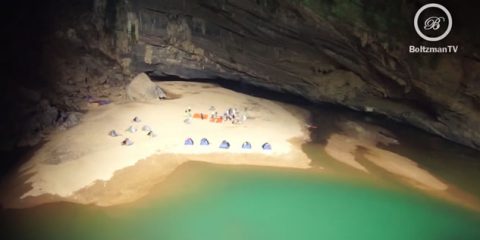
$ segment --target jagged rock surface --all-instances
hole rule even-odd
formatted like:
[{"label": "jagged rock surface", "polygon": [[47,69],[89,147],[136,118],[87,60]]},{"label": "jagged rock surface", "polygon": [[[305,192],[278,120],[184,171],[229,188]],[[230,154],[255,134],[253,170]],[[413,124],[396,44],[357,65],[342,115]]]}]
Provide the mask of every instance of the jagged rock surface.
[{"label": "jagged rock surface", "polygon": [[157,101],[161,99],[165,99],[166,95],[160,87],[152,81],[148,75],[144,73],[141,73],[132,80],[127,87],[127,96],[130,100],[148,102]]},{"label": "jagged rock surface", "polygon": [[419,43],[418,37],[391,43],[379,40],[373,29],[361,30],[319,16],[310,9],[292,1],[172,1],[154,1],[142,0],[130,5],[124,27],[130,42],[129,72],[150,71],[157,75],[172,75],[184,78],[220,78],[246,82],[272,89],[301,95],[315,102],[328,102],[342,105],[361,111],[372,111],[413,125],[441,136],[472,147],[480,148],[480,125],[479,100],[480,64],[476,48],[464,45],[463,54],[427,56],[413,56],[408,53],[408,45]]},{"label": "jagged rock surface", "polygon": [[[314,102],[327,102],[341,105],[361,111],[374,112],[415,126],[443,137],[480,150],[480,60],[478,43],[461,45],[461,54],[428,56],[408,54],[408,44],[422,44],[411,28],[392,30],[399,32],[407,32],[406,37],[394,39],[384,31],[373,28],[374,23],[354,25],[321,12],[299,0],[160,0],[117,1],[113,0],[74,1],[84,7],[82,11],[70,15],[76,18],[57,27],[54,38],[68,44],[65,48],[71,57],[64,57],[65,62],[48,62],[61,71],[69,68],[67,75],[57,74],[60,78],[54,80],[56,97],[50,102],[66,108],[78,109],[78,96],[87,95],[75,93],[89,87],[101,90],[103,84],[126,85],[125,76],[131,77],[144,71],[156,76],[175,76],[188,79],[215,78],[236,81],[241,81],[279,91],[301,95]],[[396,13],[408,19],[406,25],[411,26],[415,5],[401,5],[398,10],[393,2],[388,4],[394,6],[384,11],[386,15]],[[451,36],[446,43],[459,43],[461,36]],[[74,58],[74,66],[83,66],[77,71],[72,71],[69,59]],[[339,6],[332,5],[325,12],[339,12]],[[60,99],[71,94],[74,101],[65,102]],[[105,95],[111,94],[114,90],[106,88]],[[360,12],[371,5],[363,4]],[[88,81],[83,76],[89,72]]]}]

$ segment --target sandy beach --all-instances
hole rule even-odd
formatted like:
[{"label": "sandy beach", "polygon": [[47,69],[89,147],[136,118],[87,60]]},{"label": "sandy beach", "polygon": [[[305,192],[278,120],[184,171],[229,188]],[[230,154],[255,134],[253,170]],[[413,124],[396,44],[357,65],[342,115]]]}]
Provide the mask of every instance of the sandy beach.
[{"label": "sandy beach", "polygon": [[[88,189],[100,183],[105,184],[121,169],[133,166],[143,159],[155,159],[160,166],[150,178],[163,179],[177,167],[187,161],[202,161],[220,164],[244,164],[262,166],[301,168],[309,168],[310,159],[301,151],[300,145],[309,140],[308,132],[305,128],[305,122],[308,116],[307,112],[298,108],[246,95],[205,83],[163,82],[160,86],[166,91],[180,97],[153,103],[144,103],[134,102],[119,104],[115,103],[92,109],[84,115],[80,124],[68,130],[59,130],[50,135],[45,143],[21,169],[21,174],[31,188],[22,194],[16,205],[22,205],[22,202],[32,204],[51,201],[46,199],[57,199],[87,204],[95,204],[104,206],[132,201],[148,193],[148,187],[142,187],[141,184],[152,185],[148,179],[136,186],[134,191],[119,193],[115,196],[106,197],[102,193],[95,197]],[[230,122],[213,123],[208,120],[192,119],[190,124],[185,123],[185,109],[191,108],[192,112],[209,114],[211,105],[221,114],[231,106],[245,112],[248,117],[244,123],[236,124]],[[157,136],[152,138],[142,129],[145,125],[149,126]],[[232,146],[228,149],[220,149],[219,144],[226,139]],[[210,141],[210,146],[199,146],[200,139],[205,137]],[[184,146],[185,138],[192,138],[196,143],[192,146]],[[132,139],[134,145],[124,146],[120,143],[126,138]],[[242,149],[241,144],[249,140],[253,149]],[[266,151],[261,147],[266,141],[272,145],[272,150]],[[113,129],[122,136],[112,137],[107,134]],[[126,131],[131,125],[139,131],[133,133]],[[137,116],[141,122],[131,121]]]},{"label": "sandy beach", "polygon": [[[106,106],[92,107],[82,118],[80,124],[67,130],[58,129],[47,138],[45,143],[37,149],[14,177],[1,199],[2,206],[11,207],[29,207],[45,203],[63,201],[101,206],[112,206],[136,201],[148,195],[156,185],[162,182],[181,165],[192,160],[215,164],[261,166],[300,169],[309,169],[311,160],[302,150],[302,145],[310,140],[310,133],[306,126],[309,115],[308,111],[299,107],[242,94],[212,84],[187,82],[162,82],[158,83],[172,98],[151,103],[133,102],[115,102]],[[339,130],[328,135],[322,148],[334,160],[358,170],[360,175],[374,175],[360,160],[367,161],[382,169],[406,185],[438,197],[475,209],[480,209],[479,200],[428,171],[412,159],[387,150],[383,146],[401,143],[387,130],[377,126],[353,121],[338,121]],[[210,114],[212,105],[220,115],[230,107],[236,108],[248,117],[245,122],[238,124],[230,122],[214,123],[208,119],[192,118],[190,123],[185,123],[187,109],[191,108],[191,116],[197,113]],[[231,144],[229,149],[218,148],[223,139]],[[142,130],[146,125],[157,135],[153,137]],[[211,145],[203,146],[199,145],[201,138],[207,138]],[[253,149],[243,149],[241,144],[246,141],[250,142]],[[126,137],[134,143],[129,147],[121,144]],[[192,137],[194,146],[185,146],[184,140]],[[267,141],[273,148],[267,151],[261,147]],[[108,134],[113,129],[121,136],[113,137]],[[130,127],[135,127],[136,132],[126,131]],[[321,165],[315,164],[315,169],[324,169]],[[132,121],[137,116],[138,122]]]}]

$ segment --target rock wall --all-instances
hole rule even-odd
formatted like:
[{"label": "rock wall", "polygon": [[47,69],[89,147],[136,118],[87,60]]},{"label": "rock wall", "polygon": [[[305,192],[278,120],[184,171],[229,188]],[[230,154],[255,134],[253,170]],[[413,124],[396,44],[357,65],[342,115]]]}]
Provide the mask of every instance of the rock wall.
[{"label": "rock wall", "polygon": [[[342,105],[357,110],[382,114],[468,146],[480,149],[480,60],[478,35],[468,33],[472,28],[464,24],[456,28],[444,42],[461,45],[460,53],[445,55],[408,55],[408,45],[424,43],[415,35],[412,25],[413,15],[423,1],[363,1],[241,0],[99,0],[77,1],[78,7],[71,3],[54,7],[70,9],[76,13],[63,17],[61,25],[55,27],[50,42],[62,42],[66,44],[62,51],[78,61],[78,71],[71,71],[72,63],[67,60],[47,62],[59,71],[68,73],[52,80],[57,87],[54,95],[64,97],[81,90],[88,86],[100,88],[106,79],[119,86],[125,85],[128,78],[143,71],[156,76],[175,76],[188,79],[213,78],[245,82],[278,91],[301,95],[315,102],[327,102]],[[462,24],[470,21],[464,11],[444,3],[453,10],[455,22]],[[68,98],[74,110],[78,101]],[[86,73],[91,83],[83,84]],[[114,91],[107,89],[103,95],[111,95]],[[71,87],[63,92],[57,90]],[[63,103],[53,101],[55,106]]]},{"label": "rock wall", "polygon": [[[358,110],[378,113],[413,125],[454,141],[480,149],[480,106],[480,65],[478,47],[477,36],[466,35],[460,31],[454,31],[444,44],[460,44],[461,53],[453,55],[408,55],[408,45],[422,43],[414,33],[412,25],[413,15],[420,3],[409,3],[405,0],[388,3],[371,2],[378,4],[376,10],[362,1],[349,1],[364,4],[360,9],[354,4],[344,6],[346,1],[333,1],[330,6],[306,4],[310,1],[247,1],[241,0],[219,1],[210,0],[158,1],[141,0],[128,4],[127,36],[132,41],[128,68],[133,72],[148,71],[161,76],[175,75],[184,78],[219,78],[246,82],[272,89],[301,95],[315,102],[328,102],[342,105]],[[454,16],[460,24],[467,22],[458,11]],[[387,28],[379,23],[388,20]],[[359,13],[364,14],[359,17],[349,17]],[[367,19],[379,19],[376,23]]]}]

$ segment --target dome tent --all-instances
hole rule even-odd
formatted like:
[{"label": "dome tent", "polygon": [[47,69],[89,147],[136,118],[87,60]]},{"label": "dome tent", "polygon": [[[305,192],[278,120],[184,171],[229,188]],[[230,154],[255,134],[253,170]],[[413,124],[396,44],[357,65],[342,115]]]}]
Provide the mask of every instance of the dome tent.
[{"label": "dome tent", "polygon": [[262,149],[265,150],[272,150],[272,147],[270,143],[269,145],[268,141],[266,144],[265,142],[262,146]]},{"label": "dome tent", "polygon": [[126,131],[133,133],[137,132],[137,130],[134,126],[130,126]]},{"label": "dome tent", "polygon": [[205,146],[211,145],[210,144],[207,138],[202,138],[200,144],[200,145]]},{"label": "dome tent", "polygon": [[150,130],[147,134],[147,136],[154,137],[158,136],[157,135],[155,132],[151,131]]},{"label": "dome tent", "polygon": [[122,145],[128,146],[133,145],[133,141],[128,138],[126,138],[122,141]]},{"label": "dome tent", "polygon": [[141,119],[136,116],[132,119],[132,121],[137,123],[141,122]]},{"label": "dome tent", "polygon": [[194,145],[194,142],[192,138],[187,138],[184,143],[184,145]]},{"label": "dome tent", "polygon": [[230,143],[228,141],[224,140],[223,140],[219,147],[220,148],[225,149],[229,149],[230,145]]},{"label": "dome tent", "polygon": [[247,141],[242,144],[242,149],[251,149],[252,147],[251,143]]},{"label": "dome tent", "polygon": [[109,133],[109,136],[114,137],[120,136],[120,134],[118,134],[115,130],[111,130]]}]

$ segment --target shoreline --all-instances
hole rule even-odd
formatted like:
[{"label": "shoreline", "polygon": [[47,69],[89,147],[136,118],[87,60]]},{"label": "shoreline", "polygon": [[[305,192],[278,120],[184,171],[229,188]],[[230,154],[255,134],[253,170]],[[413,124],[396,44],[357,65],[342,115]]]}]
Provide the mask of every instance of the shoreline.
[{"label": "shoreline", "polygon": [[[131,203],[148,195],[156,185],[162,182],[178,168],[188,162],[203,162],[212,164],[297,169],[312,169],[311,162],[314,158],[303,151],[303,145],[310,141],[310,131],[307,127],[311,113],[301,107],[242,94],[212,84],[185,82],[164,82],[160,85],[170,94],[174,94],[176,98],[155,103],[144,103],[132,102],[95,108],[88,112],[79,125],[70,129],[54,132],[32,155],[30,160],[25,162],[18,174],[1,190],[0,203],[7,208],[26,208],[42,204],[62,201],[106,207]],[[380,147],[401,143],[387,130],[377,126],[359,122],[342,120],[335,123],[339,129],[329,134],[324,145],[317,145],[334,161],[358,171],[353,178],[369,178],[378,180],[380,172],[370,171],[364,163],[372,164],[392,179],[423,193],[480,212],[480,202],[478,198],[431,173],[414,160]],[[232,106],[247,107],[250,116],[244,124],[212,123],[207,120],[193,119],[191,124],[184,124],[184,108],[191,107],[193,111],[207,112],[211,102],[222,102],[215,104],[221,108]],[[153,138],[148,136],[141,129],[144,124],[150,125],[159,136]],[[218,144],[225,138],[232,144],[229,150],[219,149]],[[120,141],[125,137],[133,138],[133,146],[121,146]],[[191,136],[195,142],[195,146],[183,146],[183,139]],[[263,151],[260,146],[264,142],[270,142],[274,148],[270,151]],[[111,137],[106,133],[113,128],[122,133],[121,137]],[[247,151],[239,146],[246,140],[252,143],[253,148]],[[199,146],[201,137],[208,137],[210,146]],[[123,131],[132,124],[140,131],[131,133]],[[324,167],[316,162],[313,170],[324,172]],[[135,116],[139,116],[143,122],[135,123],[130,120]]]}]

